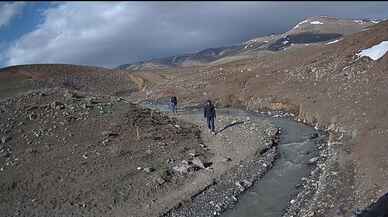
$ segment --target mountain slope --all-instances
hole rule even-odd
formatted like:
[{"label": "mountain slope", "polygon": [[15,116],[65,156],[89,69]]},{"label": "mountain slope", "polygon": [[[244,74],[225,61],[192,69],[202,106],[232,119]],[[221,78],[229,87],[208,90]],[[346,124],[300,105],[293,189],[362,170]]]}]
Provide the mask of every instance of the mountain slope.
[{"label": "mountain slope", "polygon": [[314,43],[333,40],[339,38],[343,35],[346,35],[362,31],[366,28],[378,22],[379,21],[367,20],[348,20],[329,17],[311,17],[299,23],[289,31],[283,34],[260,37],[244,42],[239,45],[205,49],[199,52],[191,54],[179,55],[170,57],[154,59],[128,64],[124,64],[117,67],[117,69],[123,69],[133,71],[141,70],[164,69],[183,66],[203,65],[211,63],[216,61],[223,62],[230,60],[245,58],[267,51],[278,51],[295,44],[299,44]]}]

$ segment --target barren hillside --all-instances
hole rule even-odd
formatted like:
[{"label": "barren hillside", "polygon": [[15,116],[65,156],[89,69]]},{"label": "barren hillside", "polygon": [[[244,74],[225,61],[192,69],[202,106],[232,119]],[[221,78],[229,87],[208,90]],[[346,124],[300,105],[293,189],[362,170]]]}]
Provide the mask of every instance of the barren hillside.
[{"label": "barren hillside", "polygon": [[388,129],[387,119],[388,97],[387,86],[388,54],[377,60],[366,57],[358,58],[357,53],[388,39],[388,21],[371,26],[368,30],[345,36],[343,40],[325,44],[321,44],[291,48],[254,59],[242,60],[215,66],[207,66],[179,70],[179,72],[160,72],[159,78],[152,72],[139,72],[135,75],[150,79],[155,85],[133,95],[137,99],[145,98],[154,99],[161,98],[174,94],[184,103],[191,104],[202,103],[206,98],[214,99],[219,106],[224,105],[243,106],[250,110],[285,110],[293,112],[301,119],[311,125],[337,132],[342,138],[341,143],[332,144],[336,153],[329,168],[333,175],[337,177],[335,182],[320,186],[320,191],[316,194],[317,199],[309,202],[310,209],[314,209],[316,216],[349,216],[353,207],[364,207],[387,191],[388,163],[386,156],[388,149],[386,142]]}]

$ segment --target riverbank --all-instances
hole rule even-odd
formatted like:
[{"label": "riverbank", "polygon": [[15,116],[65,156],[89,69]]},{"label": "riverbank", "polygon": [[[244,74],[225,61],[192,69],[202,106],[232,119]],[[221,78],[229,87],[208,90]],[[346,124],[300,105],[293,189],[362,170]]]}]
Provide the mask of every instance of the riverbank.
[{"label": "riverbank", "polygon": [[[243,197],[255,188],[260,188],[263,184],[259,182],[265,175],[277,162],[276,160],[279,156],[279,150],[277,146],[280,138],[280,132],[275,126],[275,134],[269,135],[276,143],[267,143],[268,148],[260,154],[250,155],[238,165],[221,175],[219,179],[214,179],[212,184],[208,186],[203,190],[192,196],[191,198],[180,203],[172,209],[166,212],[163,216],[223,216],[225,211],[231,210],[238,205],[241,196]],[[272,112],[270,116],[257,113],[246,112],[234,109],[220,109],[221,113],[233,116],[244,116],[250,119],[250,121],[259,121],[254,119],[255,115],[275,119],[295,122],[286,117],[292,117],[292,115],[281,112]],[[286,197],[286,201],[280,202],[278,207],[283,206],[283,208],[275,210],[270,210],[272,216],[280,216],[286,210],[288,201],[287,198],[293,198],[294,193],[306,191],[307,187],[304,182],[309,183],[304,176],[301,181],[298,179],[296,189],[293,185],[289,193]],[[147,104],[146,107],[168,111],[168,107],[155,102]],[[313,143],[319,145],[319,149],[325,149],[325,141],[320,138]],[[313,160],[318,162],[313,162],[307,170],[311,170],[311,165],[322,161],[322,158],[314,157]],[[298,132],[287,132],[294,135],[285,135],[284,138],[289,137],[295,137]],[[190,106],[191,112],[199,111],[198,107],[194,106]],[[291,143],[296,141],[284,139],[283,143]],[[278,168],[287,164],[279,162]],[[301,188],[303,183],[305,188]],[[298,206],[294,206],[295,211]],[[262,215],[266,217],[271,215]],[[188,117],[185,121],[189,121]],[[272,199],[268,198],[269,202]],[[314,137],[318,135],[318,134],[312,136]],[[317,174],[316,169],[314,173]],[[260,207],[265,210],[266,208]],[[303,137],[301,134],[299,137]]]}]

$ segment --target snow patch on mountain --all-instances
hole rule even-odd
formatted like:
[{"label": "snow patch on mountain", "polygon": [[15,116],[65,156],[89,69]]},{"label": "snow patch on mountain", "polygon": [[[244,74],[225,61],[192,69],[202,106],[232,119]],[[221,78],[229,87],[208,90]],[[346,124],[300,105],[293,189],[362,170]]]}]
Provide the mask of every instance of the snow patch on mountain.
[{"label": "snow patch on mountain", "polygon": [[296,29],[297,28],[301,25],[308,22],[308,20],[305,20],[300,22],[292,29]]},{"label": "snow patch on mountain", "polygon": [[341,40],[343,39],[336,39],[336,40],[328,42],[328,43],[325,44],[328,45],[336,43]]},{"label": "snow patch on mountain", "polygon": [[362,24],[365,22],[361,20],[352,20],[357,23]]},{"label": "snow patch on mountain", "polygon": [[384,56],[385,54],[388,50],[388,41],[382,41],[382,42],[369,48],[363,50],[356,55],[360,57],[367,56],[373,60],[377,60]]},{"label": "snow patch on mountain", "polygon": [[322,24],[324,24],[322,22],[318,21],[313,21],[309,23],[315,25]]}]

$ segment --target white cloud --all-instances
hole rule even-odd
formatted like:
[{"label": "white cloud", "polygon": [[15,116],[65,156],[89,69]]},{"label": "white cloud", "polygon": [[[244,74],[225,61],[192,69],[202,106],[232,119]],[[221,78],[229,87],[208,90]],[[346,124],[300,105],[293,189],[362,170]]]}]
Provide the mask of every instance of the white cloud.
[{"label": "white cloud", "polygon": [[21,12],[21,10],[25,4],[26,3],[19,2],[16,2],[12,3],[0,3],[0,29],[8,25],[13,18]]},{"label": "white cloud", "polygon": [[[186,32],[185,26],[177,26],[171,23],[169,19],[168,13],[159,15],[160,20],[151,16],[155,8],[140,2],[106,2],[91,3],[81,2],[66,2],[56,7],[48,9],[43,13],[44,18],[44,22],[33,31],[24,35],[15,42],[6,52],[7,65],[42,63],[65,63],[84,64],[106,66],[115,66],[120,63],[127,62],[129,58],[136,59],[137,56],[144,56],[144,52],[147,48],[160,49],[188,44],[189,40],[194,41],[201,33],[192,34],[190,31]],[[179,35],[179,39],[170,36],[175,34]],[[116,60],[113,58],[121,58],[121,60]],[[165,19],[165,22],[157,22],[162,20]]]},{"label": "white cloud", "polygon": [[[275,32],[285,31],[300,20],[301,16],[318,15],[316,11],[303,8],[292,10],[288,7],[276,7],[277,2],[221,2],[217,3],[211,2],[125,2],[60,2],[43,12],[43,22],[35,27],[34,31],[25,34],[11,43],[3,53],[5,65],[45,63],[63,63],[91,65],[113,67],[122,64],[152,58],[197,51],[204,48],[233,44],[259,36],[258,32],[264,35]],[[332,7],[326,9],[332,12]],[[302,14],[301,11],[305,12],[310,14]]]}]

